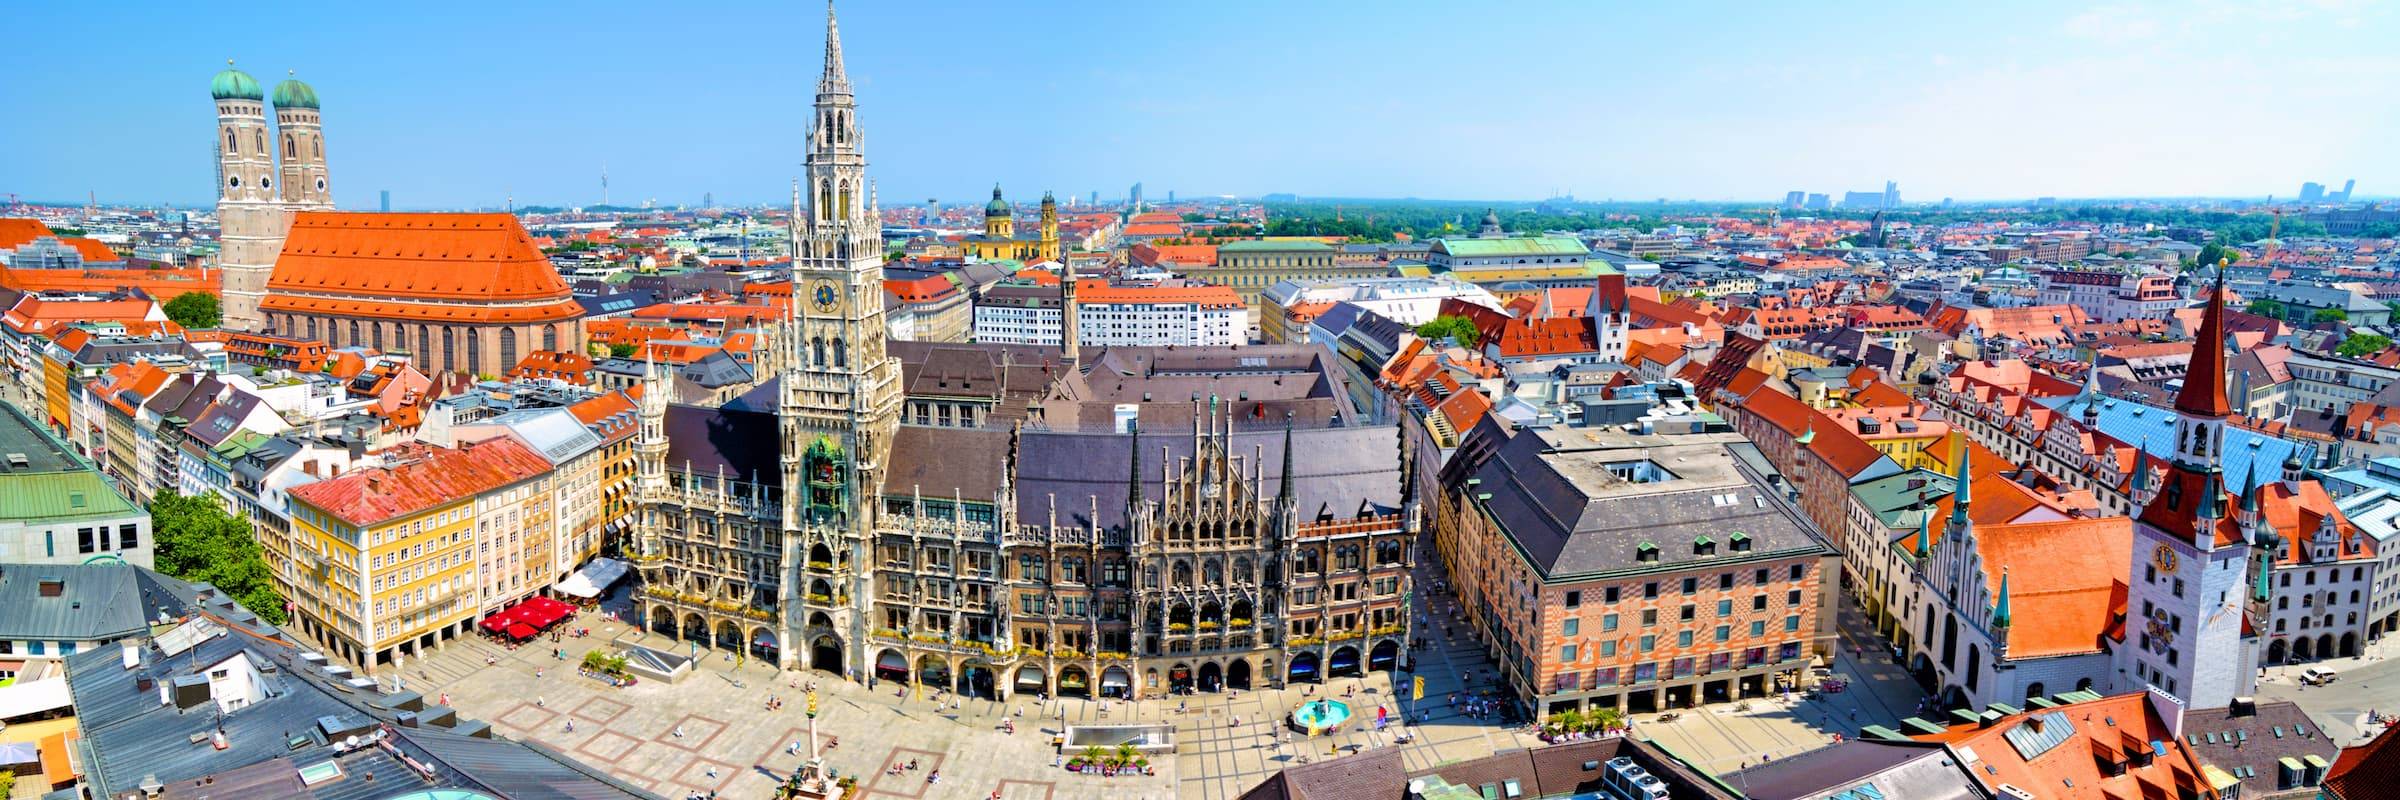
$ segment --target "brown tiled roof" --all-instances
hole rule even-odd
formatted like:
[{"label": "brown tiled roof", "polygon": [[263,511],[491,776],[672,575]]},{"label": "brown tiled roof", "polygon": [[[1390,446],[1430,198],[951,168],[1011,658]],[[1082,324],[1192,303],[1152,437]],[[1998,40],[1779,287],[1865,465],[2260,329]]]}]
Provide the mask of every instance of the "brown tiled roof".
[{"label": "brown tiled roof", "polygon": [[2364,745],[2344,749],[2334,761],[2323,782],[2323,787],[2334,800],[2400,800],[2400,746],[2395,746],[2396,732],[2400,726],[2392,726]]},{"label": "brown tiled roof", "polygon": [[512,214],[303,212],[296,214],[268,285],[267,310],[312,314],[477,322],[558,321],[582,315],[571,291]]}]

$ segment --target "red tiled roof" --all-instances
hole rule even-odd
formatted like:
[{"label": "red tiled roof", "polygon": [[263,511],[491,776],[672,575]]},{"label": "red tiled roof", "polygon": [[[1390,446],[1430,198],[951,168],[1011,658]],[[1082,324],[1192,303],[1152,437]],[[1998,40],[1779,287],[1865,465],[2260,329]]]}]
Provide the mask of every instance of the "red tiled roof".
[{"label": "red tiled roof", "polygon": [[288,494],[353,525],[365,526],[471,498],[475,495],[548,472],[551,465],[532,450],[512,438],[500,437],[454,448],[442,448],[418,444],[402,445],[386,454],[391,465],[352,471],[336,478],[293,487]]},{"label": "red tiled roof", "polygon": [[1075,288],[1078,302],[1082,304],[1160,304],[1189,303],[1208,308],[1237,308],[1245,305],[1232,287],[1210,284],[1183,286],[1113,286],[1103,279],[1086,278],[1078,280]]},{"label": "red tiled roof", "polygon": [[512,214],[300,212],[295,217],[269,282],[264,309],[296,313],[477,322],[559,321],[582,316],[569,288]]},{"label": "red tiled roof", "polygon": [[2343,749],[2330,766],[2321,785],[2334,800],[2400,800],[2400,747],[2393,744],[2400,739],[2400,726],[2390,726],[2367,743]]},{"label": "red tiled roof", "polygon": [[37,219],[0,217],[0,248],[14,248],[43,237],[56,235],[46,225]]}]

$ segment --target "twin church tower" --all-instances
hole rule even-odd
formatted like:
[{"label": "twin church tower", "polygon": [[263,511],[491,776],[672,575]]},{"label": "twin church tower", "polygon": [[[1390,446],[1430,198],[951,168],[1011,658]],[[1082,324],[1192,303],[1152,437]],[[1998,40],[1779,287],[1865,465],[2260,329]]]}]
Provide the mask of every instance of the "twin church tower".
[{"label": "twin church tower", "polygon": [[226,328],[257,331],[266,327],[261,305],[273,267],[294,211],[332,210],[318,98],[310,85],[291,78],[274,86],[271,100],[276,122],[271,130],[267,121],[268,99],[257,80],[229,65],[214,77],[211,89],[218,115],[217,151],[221,266],[224,276],[222,311]]}]

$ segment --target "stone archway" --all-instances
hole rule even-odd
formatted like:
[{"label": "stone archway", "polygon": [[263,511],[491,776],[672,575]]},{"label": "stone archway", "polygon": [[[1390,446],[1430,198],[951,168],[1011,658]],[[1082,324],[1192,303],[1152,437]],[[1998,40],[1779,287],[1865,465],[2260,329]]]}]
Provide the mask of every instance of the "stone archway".
[{"label": "stone archway", "polygon": [[2340,641],[2339,654],[2344,657],[2356,657],[2359,653],[2358,641],[2356,632],[2342,634]]},{"label": "stone archway", "polygon": [[1294,682],[1321,682],[1323,677],[1320,673],[1317,654],[1311,652],[1294,653],[1290,658],[1288,680]]},{"label": "stone archway", "polygon": [[1201,664],[1197,672],[1197,688],[1201,691],[1215,692],[1224,690],[1225,686],[1223,670],[1220,664],[1212,661]]},{"label": "stone archway", "polygon": [[988,699],[997,699],[997,683],[993,669],[988,662],[980,658],[970,658],[962,663],[958,672],[955,689],[958,693],[964,696]]},{"label": "stone archway", "polygon": [[1168,688],[1171,693],[1180,694],[1189,692],[1195,688],[1193,669],[1188,663],[1179,662],[1172,665],[1167,674]]},{"label": "stone archway", "polygon": [[1350,646],[1343,646],[1333,651],[1328,660],[1326,672],[1328,677],[1356,677],[1361,674],[1358,648]]},{"label": "stone archway", "polygon": [[1229,689],[1244,690],[1252,688],[1252,669],[1248,659],[1236,659],[1228,664],[1225,669],[1225,684]]},{"label": "stone archway", "polygon": [[1014,691],[1020,694],[1033,694],[1046,697],[1048,693],[1047,675],[1043,667],[1036,665],[1027,665],[1017,669],[1014,679]]},{"label": "stone archway", "polygon": [[2287,641],[2283,639],[2276,639],[2270,642],[2266,654],[2266,662],[2270,664],[2283,664],[2289,655]]},{"label": "stone archway", "polygon": [[1089,697],[1091,693],[1090,681],[1087,672],[1081,667],[1074,664],[1060,668],[1057,694],[1062,697]]},{"label": "stone archway", "polygon": [[906,657],[899,650],[887,648],[879,652],[873,669],[878,679],[907,683],[912,681]]},{"label": "stone archway", "polygon": [[687,613],[684,618],[680,633],[680,638],[687,642],[695,642],[706,645],[709,637],[709,627],[705,619],[699,613]]},{"label": "stone archway", "polygon": [[1102,696],[1130,699],[1132,686],[1132,673],[1123,667],[1110,666],[1102,671],[1099,688]]},{"label": "stone archway", "polygon": [[821,634],[812,641],[811,648],[810,667],[817,670],[830,672],[838,676],[846,675],[842,644],[838,638],[830,634]]},{"label": "stone archway", "polygon": [[1399,644],[1395,641],[1387,639],[1379,642],[1373,646],[1370,652],[1368,662],[1368,669],[1379,671],[1389,671],[1395,669],[1398,665]]},{"label": "stone archway", "polygon": [[952,673],[949,664],[939,656],[929,654],[919,657],[916,664],[915,676],[927,684],[940,688],[949,687]]},{"label": "stone archway", "polygon": [[2043,682],[2036,681],[2027,686],[2025,692],[2025,698],[2029,701],[2033,698],[2045,696],[2045,686]]},{"label": "stone archway", "polygon": [[718,648],[737,653],[742,652],[744,648],[741,628],[731,620],[719,622],[715,628],[714,645]]},{"label": "stone archway", "polygon": [[780,659],[780,639],[771,628],[763,627],[752,628],[748,641],[749,651],[753,657],[772,662]]},{"label": "stone archway", "polygon": [[652,607],[649,615],[650,631],[673,638],[679,638],[676,622],[676,613],[670,606],[662,605],[657,605]]},{"label": "stone archway", "polygon": [[2308,637],[2302,636],[2293,638],[2290,650],[2290,658],[2294,661],[2307,661],[2312,658],[2313,648],[2313,640]]}]

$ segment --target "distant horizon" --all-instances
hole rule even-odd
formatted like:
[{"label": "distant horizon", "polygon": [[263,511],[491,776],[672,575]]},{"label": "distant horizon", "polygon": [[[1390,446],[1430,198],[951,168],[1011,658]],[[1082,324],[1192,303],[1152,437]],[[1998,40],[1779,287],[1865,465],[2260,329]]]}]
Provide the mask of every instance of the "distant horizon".
[{"label": "distant horizon", "polygon": [[[1176,205],[1200,201],[1234,201],[1254,204],[1359,202],[1383,204],[1414,203],[1460,205],[1529,206],[1553,201],[1559,198],[1467,199],[1423,197],[1299,196],[1293,201],[1267,201],[1260,199],[1266,194],[1179,196]],[[2176,196],[2150,196],[2046,197],[2059,205],[2126,203],[2249,203],[2267,205],[2264,197],[2180,195]],[[1764,210],[1788,211],[1804,217],[1811,213],[1864,213],[1878,208],[1837,206],[1826,209],[1792,209],[1781,206],[1781,195],[1770,198],[1744,199],[1666,198],[1665,206],[1754,206]],[[782,210],[789,199],[780,202],[696,204],[661,204],[648,209],[612,203],[610,213],[661,212],[715,210]],[[97,204],[100,209],[214,211],[216,201],[156,204],[102,201]],[[394,204],[393,213],[510,213],[503,206],[413,206]],[[2042,200],[2045,196],[2001,198],[1951,198],[1951,210],[2027,204]],[[1591,199],[1576,197],[1573,204],[1607,207],[1658,207],[1659,200]],[[591,211],[600,204],[574,205],[549,202],[518,202],[515,207],[517,214],[532,208]],[[1939,201],[1905,201],[1900,205],[1883,211],[1918,212],[1945,210]],[[66,209],[83,208],[86,202],[18,198],[22,205]],[[2400,195],[2362,195],[2347,202],[2355,204],[2373,204],[2400,200]],[[980,208],[982,202],[942,202],[942,208]],[[336,211],[375,212],[375,207],[360,208],[337,204]],[[1143,202],[1154,210],[1168,203],[1162,198],[1145,198]],[[1126,198],[1102,198],[1102,206],[1122,206]],[[2272,203],[2297,205],[2297,200],[2278,196]],[[1032,203],[1012,201],[1016,205],[1030,208]]]},{"label": "distant horizon", "polygon": [[[2293,198],[2304,181],[2400,187],[2400,154],[2384,141],[2400,126],[2400,5],[2327,0],[1969,6],[1843,2],[1723,10],[1531,0],[1498,13],[1431,2],[1232,3],[1197,15],[1180,7],[1062,0],[1052,8],[935,3],[841,5],[841,26],[870,166],[886,205],[981,203],[995,181],[1016,201],[1042,194],[1120,198],[1139,180],[1150,195],[1220,196],[1230,186],[1329,198],[1600,196],[1632,202],[1690,194],[1695,202],[1772,203],[1788,192],[1876,191],[1895,180],[1905,201],[2005,202],[2036,198]],[[29,37],[13,55],[55,77],[11,86],[10,107],[32,123],[0,128],[0,147],[41,155],[0,166],[0,191],[78,206],[89,191],[119,203],[207,206],[212,200],[210,77],[231,59],[267,87],[294,71],[322,100],[332,196],[342,209],[372,209],[385,188],[407,209],[598,205],[605,171],[613,204],[780,206],[796,173],[823,48],[822,7],[735,0],[689,15],[606,1],[568,8],[430,0],[417,6],[169,6],[118,13],[50,3],[19,10]],[[1660,35],[1593,37],[1595,31],[1649,31]]]}]

